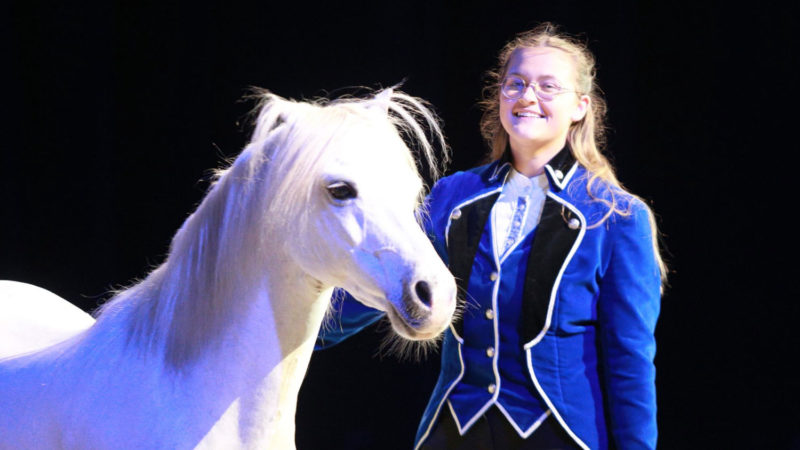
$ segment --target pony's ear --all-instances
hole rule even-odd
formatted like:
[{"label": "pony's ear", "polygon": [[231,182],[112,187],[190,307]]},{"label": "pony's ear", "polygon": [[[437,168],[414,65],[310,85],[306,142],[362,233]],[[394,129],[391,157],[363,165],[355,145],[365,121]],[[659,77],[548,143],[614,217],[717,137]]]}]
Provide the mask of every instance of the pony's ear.
[{"label": "pony's ear", "polygon": [[260,102],[260,110],[255,123],[256,126],[251,141],[254,141],[266,138],[272,132],[281,125],[289,120],[293,104],[274,94],[266,92]]},{"label": "pony's ear", "polygon": [[391,99],[393,92],[393,88],[388,88],[382,90],[375,95],[366,105],[368,109],[388,114]]},{"label": "pony's ear", "polygon": [[275,119],[270,128],[269,131],[270,132],[274,130],[281,125],[286,122],[286,113],[281,111]]}]

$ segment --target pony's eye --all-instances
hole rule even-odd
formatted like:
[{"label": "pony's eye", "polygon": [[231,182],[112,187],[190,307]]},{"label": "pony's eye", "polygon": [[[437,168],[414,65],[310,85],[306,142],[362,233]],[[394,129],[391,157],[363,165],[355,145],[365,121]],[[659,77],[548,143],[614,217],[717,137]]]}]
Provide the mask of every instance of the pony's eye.
[{"label": "pony's eye", "polygon": [[327,186],[327,189],[331,197],[335,200],[339,201],[343,201],[355,198],[357,196],[357,192],[355,188],[350,184],[346,182],[336,182]]}]

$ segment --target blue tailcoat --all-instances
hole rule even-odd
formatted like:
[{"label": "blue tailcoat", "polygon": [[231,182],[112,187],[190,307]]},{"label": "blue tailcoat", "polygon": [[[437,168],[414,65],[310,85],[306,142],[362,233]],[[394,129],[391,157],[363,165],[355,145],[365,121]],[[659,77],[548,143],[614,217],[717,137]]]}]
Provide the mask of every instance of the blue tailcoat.
[{"label": "blue tailcoat", "polygon": [[[605,204],[587,195],[587,173],[565,148],[545,168],[551,186],[528,258],[520,319],[520,352],[524,353],[530,379],[556,419],[580,447],[594,449],[615,448],[626,449],[654,448],[656,443],[655,346],[654,331],[660,307],[660,274],[654,253],[647,206],[623,191],[604,187],[599,181],[593,191],[595,197],[609,200],[613,194],[620,209],[631,211],[627,216],[615,214],[598,224],[608,210]],[[456,278],[460,292],[465,292],[471,277],[491,277],[489,270],[473,267],[476,251],[491,210],[502,189],[509,163],[502,160],[464,172],[459,172],[440,180],[429,194],[427,231],[435,247]],[[447,395],[464,376],[463,321],[457,319],[444,334],[440,375],[418,430],[415,449],[426,439],[446,403]],[[353,301],[344,301],[340,321],[320,334],[319,346],[331,346],[373,322],[383,314]]]}]

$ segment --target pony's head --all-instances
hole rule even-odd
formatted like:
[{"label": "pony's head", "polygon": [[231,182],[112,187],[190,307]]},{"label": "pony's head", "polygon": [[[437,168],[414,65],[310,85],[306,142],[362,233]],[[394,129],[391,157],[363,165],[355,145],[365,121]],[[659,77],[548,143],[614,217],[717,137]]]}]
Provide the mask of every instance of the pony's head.
[{"label": "pony's head", "polygon": [[243,197],[251,204],[241,210],[252,217],[240,217],[248,222],[260,223],[265,234],[247,244],[251,249],[266,245],[289,264],[297,264],[320,289],[335,286],[344,288],[362,303],[386,312],[395,331],[403,337],[417,340],[435,337],[448,326],[456,304],[456,288],[453,278],[436,253],[421,227],[419,219],[424,186],[414,157],[402,136],[411,141],[435,179],[439,167],[428,133],[436,139],[446,158],[447,150],[435,116],[417,99],[387,88],[370,99],[347,98],[333,101],[295,102],[264,92],[252,141],[218,182],[248,180]]}]

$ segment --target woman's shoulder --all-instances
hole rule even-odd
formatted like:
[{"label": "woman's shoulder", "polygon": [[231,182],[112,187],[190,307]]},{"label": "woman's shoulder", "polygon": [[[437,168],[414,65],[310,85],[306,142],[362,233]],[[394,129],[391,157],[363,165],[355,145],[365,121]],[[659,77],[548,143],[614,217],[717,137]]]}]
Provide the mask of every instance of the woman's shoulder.
[{"label": "woman's shoulder", "polygon": [[565,194],[569,200],[585,214],[590,222],[596,222],[589,217],[604,218],[613,222],[634,218],[643,218],[648,216],[649,208],[643,200],[623,187],[616,183],[594,175],[580,165],[573,178],[565,190]]},{"label": "woman's shoulder", "polygon": [[455,172],[438,180],[433,189],[433,193],[445,191],[455,191],[467,194],[476,190],[480,190],[490,187],[493,175],[498,169],[497,161],[469,169]]},{"label": "woman's shoulder", "polygon": [[487,196],[495,190],[497,182],[491,177],[496,167],[496,163],[490,163],[470,169],[456,172],[440,179],[433,187],[426,201],[429,212],[435,217],[447,217],[453,209],[458,208],[474,200]]},{"label": "woman's shoulder", "polygon": [[500,170],[502,165],[501,161],[493,161],[488,163],[476,166],[469,169],[460,170],[442,178],[440,182],[445,181],[449,182],[479,179],[483,179],[485,180],[492,177],[493,173]]}]

